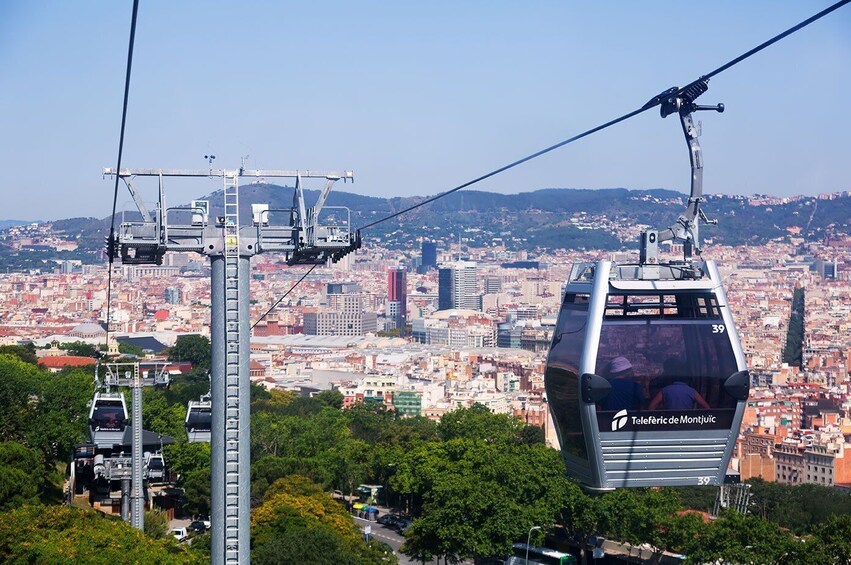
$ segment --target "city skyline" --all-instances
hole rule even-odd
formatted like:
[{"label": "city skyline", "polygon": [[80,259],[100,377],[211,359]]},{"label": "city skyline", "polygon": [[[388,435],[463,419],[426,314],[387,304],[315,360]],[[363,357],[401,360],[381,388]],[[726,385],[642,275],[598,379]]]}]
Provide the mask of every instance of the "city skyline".
[{"label": "city skyline", "polygon": [[[279,7],[270,5],[142,4],[140,11],[124,161],[129,166],[204,167],[203,154],[216,153],[215,166],[238,167],[244,155],[250,167],[349,168],[355,171],[357,192],[374,196],[434,194],[636,107],[665,88],[691,80],[812,14],[818,7],[807,4],[766,4],[718,4],[713,11],[687,6],[673,14],[667,5],[617,6],[544,3],[521,8],[502,3],[487,7],[412,4],[388,9],[380,4]],[[105,2],[82,5],[5,3],[0,9],[0,56],[6,70],[0,80],[0,104],[13,109],[4,124],[16,141],[0,157],[19,196],[7,217],[26,220],[109,215],[112,184],[99,178],[101,166],[114,166],[130,4]],[[725,102],[728,112],[704,118],[707,193],[817,194],[849,188],[835,164],[847,150],[848,116],[832,110],[842,104],[851,65],[848,10],[841,10],[713,80],[705,102]],[[476,187],[485,191],[520,192],[549,187],[687,188],[688,166],[678,125],[650,113]],[[182,202],[220,187],[203,181],[174,189],[171,198]],[[344,24],[322,32],[329,12]]]}]

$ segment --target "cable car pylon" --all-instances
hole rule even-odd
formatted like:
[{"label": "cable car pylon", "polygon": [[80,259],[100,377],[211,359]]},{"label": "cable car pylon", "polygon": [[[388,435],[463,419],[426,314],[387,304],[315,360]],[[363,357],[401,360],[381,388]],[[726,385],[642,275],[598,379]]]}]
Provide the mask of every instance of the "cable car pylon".
[{"label": "cable car pylon", "polygon": [[[211,331],[212,353],[211,390],[211,552],[213,565],[250,562],[250,476],[249,283],[250,257],[263,252],[285,253],[288,265],[320,265],[336,261],[359,248],[362,240],[352,228],[349,208],[324,206],[332,186],[339,180],[353,179],[352,171],[328,172],[289,170],[253,170],[117,169],[105,168],[102,174],[132,179],[136,177],[156,177],[159,182],[159,203],[153,215],[140,212],[142,220],[122,221],[116,237],[108,240],[108,257],[120,257],[124,264],[161,264],[168,251],[196,252],[207,255],[211,262]],[[221,177],[223,181],[223,215],[210,218],[210,201],[194,201],[190,208],[166,208],[163,180],[169,177]],[[239,181],[241,177],[295,179],[293,207],[284,209],[270,209],[268,205],[253,204],[250,225],[243,225],[240,220]],[[302,179],[323,178],[327,181],[315,205],[308,208],[304,199]]]}]

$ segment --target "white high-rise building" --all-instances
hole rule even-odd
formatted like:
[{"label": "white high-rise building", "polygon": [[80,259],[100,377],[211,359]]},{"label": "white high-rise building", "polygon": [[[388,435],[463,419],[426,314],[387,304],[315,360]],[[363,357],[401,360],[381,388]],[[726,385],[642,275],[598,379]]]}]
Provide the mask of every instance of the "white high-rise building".
[{"label": "white high-rise building", "polygon": [[481,295],[478,291],[477,266],[475,262],[459,261],[448,267],[441,268],[439,272],[439,309],[457,309],[480,310],[482,305]]}]

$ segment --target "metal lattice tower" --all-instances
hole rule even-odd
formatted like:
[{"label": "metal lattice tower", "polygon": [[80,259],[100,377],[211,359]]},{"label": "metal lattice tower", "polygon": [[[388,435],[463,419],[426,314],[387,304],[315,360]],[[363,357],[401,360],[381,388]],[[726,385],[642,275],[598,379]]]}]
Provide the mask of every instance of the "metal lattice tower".
[{"label": "metal lattice tower", "polygon": [[[121,222],[115,248],[108,249],[115,256],[120,255],[123,264],[160,264],[167,251],[191,251],[207,255],[211,262],[211,330],[212,352],[211,390],[211,482],[211,548],[213,564],[248,563],[250,558],[250,391],[249,370],[250,350],[249,289],[250,257],[261,252],[284,252],[289,265],[313,265],[336,261],[360,247],[360,235],[351,230],[350,213],[347,208],[323,206],[336,180],[354,178],[351,172],[327,172],[271,170],[218,170],[104,169],[104,175],[118,175],[125,179],[142,219]],[[285,209],[271,209],[266,205],[253,205],[251,225],[240,224],[239,177],[295,178],[293,207]],[[165,177],[222,177],[224,182],[223,215],[210,219],[210,202],[195,200],[190,208],[166,208],[163,183]],[[159,181],[159,204],[153,215],[146,211],[132,181],[134,177],[157,177]],[[327,183],[312,208],[305,205],[301,181],[306,178],[325,178]],[[319,213],[336,208],[322,221]],[[182,214],[183,221],[174,220]]]},{"label": "metal lattice tower", "polygon": [[250,425],[242,427],[240,384],[241,349],[240,345],[241,325],[245,317],[240,315],[240,283],[238,178],[234,176],[224,176],[224,212],[225,310],[225,336],[226,350],[225,373],[226,410],[225,427],[225,486],[225,563],[238,563],[247,557],[246,540],[240,540],[240,522],[248,516],[250,501],[249,497],[250,485],[241,484],[240,478],[250,474],[248,458],[242,459],[240,445],[249,432]]},{"label": "metal lattice tower", "polygon": [[122,481],[122,515],[126,520],[124,502],[129,490],[130,506],[130,521],[133,528],[144,530],[144,476],[143,411],[142,388],[146,386],[167,386],[169,378],[165,363],[151,363],[147,374],[143,373],[138,362],[111,362],[105,364],[106,373],[103,383],[104,388],[108,391],[113,387],[124,386],[131,388],[132,410],[131,436],[132,440],[129,477],[127,471],[127,461],[125,457],[107,458],[115,461],[116,466],[108,465],[109,469],[106,474],[110,479]]},{"label": "metal lattice tower", "polygon": [[142,384],[138,363],[134,363],[132,375],[132,457],[133,473],[131,487],[131,523],[134,528],[144,530],[143,454],[142,401]]}]

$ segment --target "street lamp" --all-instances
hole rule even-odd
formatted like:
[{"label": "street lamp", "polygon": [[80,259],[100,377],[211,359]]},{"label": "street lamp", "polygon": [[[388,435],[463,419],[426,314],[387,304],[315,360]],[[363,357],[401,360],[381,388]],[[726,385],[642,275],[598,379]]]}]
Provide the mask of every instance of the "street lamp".
[{"label": "street lamp", "polygon": [[527,538],[526,552],[525,561],[526,565],[528,565],[529,546],[530,542],[531,534],[533,530],[539,530],[543,529],[539,526],[534,526],[532,527],[531,527],[528,533]]}]

